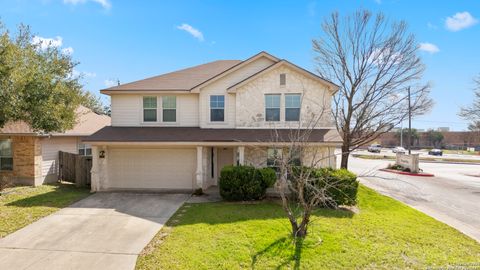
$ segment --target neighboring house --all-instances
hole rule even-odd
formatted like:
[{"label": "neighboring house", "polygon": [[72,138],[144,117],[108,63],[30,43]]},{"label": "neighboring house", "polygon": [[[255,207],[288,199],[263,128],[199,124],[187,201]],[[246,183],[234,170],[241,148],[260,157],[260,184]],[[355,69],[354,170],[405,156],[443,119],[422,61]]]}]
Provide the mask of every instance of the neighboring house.
[{"label": "neighboring house", "polygon": [[[285,60],[278,59],[264,51],[244,61],[234,60],[221,60],[105,89],[100,92],[111,96],[112,126],[104,128],[86,139],[93,147],[92,190],[163,190],[190,191],[197,188],[207,188],[218,183],[221,167],[231,164],[244,164],[258,166],[270,166],[269,162],[275,153],[272,145],[285,146],[290,132],[300,125],[305,126],[314,115],[322,119],[308,137],[308,146],[319,150],[323,158],[321,166],[335,166],[334,148],[342,143],[330,113],[331,96],[338,90],[338,86]],[[281,138],[274,138],[273,130],[278,130]]]},{"label": "neighboring house", "polygon": [[46,134],[32,130],[30,126],[24,122],[20,121],[7,123],[3,128],[0,128],[0,177],[12,177],[14,183],[37,186],[46,183],[54,182],[58,180],[58,152],[61,151],[74,153],[84,155],[91,155],[91,145],[82,143],[82,139],[90,135],[102,128],[110,124],[110,117],[97,114],[85,107],[80,106],[76,111],[77,115],[76,123],[73,129],[68,130],[63,133]]}]

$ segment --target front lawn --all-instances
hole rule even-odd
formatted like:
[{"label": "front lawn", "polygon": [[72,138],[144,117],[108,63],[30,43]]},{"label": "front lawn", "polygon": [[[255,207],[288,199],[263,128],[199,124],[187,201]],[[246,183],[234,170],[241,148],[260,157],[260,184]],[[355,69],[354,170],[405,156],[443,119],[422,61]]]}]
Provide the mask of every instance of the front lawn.
[{"label": "front lawn", "polygon": [[448,226],[391,198],[381,195],[361,185],[359,192],[359,214],[354,214],[348,211],[320,209],[316,211],[306,240],[295,246],[289,234],[289,224],[278,204],[271,202],[262,202],[254,204],[230,203],[184,204],[146,248],[137,261],[137,269],[273,269],[277,268],[298,269],[417,269],[429,266],[440,266],[480,262],[480,244]]},{"label": "front lawn", "polygon": [[36,187],[16,187],[5,190],[0,197],[0,238],[1,238],[35,221],[75,202],[89,195],[89,190],[84,188],[78,188],[71,184],[59,184],[57,185],[44,185]]}]

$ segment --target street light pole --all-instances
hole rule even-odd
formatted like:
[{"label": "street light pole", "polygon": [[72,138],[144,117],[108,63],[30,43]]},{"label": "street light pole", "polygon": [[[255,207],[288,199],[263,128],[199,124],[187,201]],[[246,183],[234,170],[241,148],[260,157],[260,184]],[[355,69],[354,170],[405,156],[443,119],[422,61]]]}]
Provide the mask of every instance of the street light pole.
[{"label": "street light pole", "polygon": [[411,100],[410,87],[407,88],[408,92],[408,112],[409,124],[408,141],[408,153],[410,156],[411,152],[411,133]]}]

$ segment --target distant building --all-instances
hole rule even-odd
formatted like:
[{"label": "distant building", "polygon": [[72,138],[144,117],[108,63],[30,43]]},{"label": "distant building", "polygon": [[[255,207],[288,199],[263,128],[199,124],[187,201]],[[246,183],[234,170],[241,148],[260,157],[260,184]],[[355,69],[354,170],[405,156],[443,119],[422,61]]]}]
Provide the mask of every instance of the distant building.
[{"label": "distant building", "polygon": [[444,132],[449,132],[450,130],[450,128],[448,127],[439,127],[438,126],[437,131]]}]

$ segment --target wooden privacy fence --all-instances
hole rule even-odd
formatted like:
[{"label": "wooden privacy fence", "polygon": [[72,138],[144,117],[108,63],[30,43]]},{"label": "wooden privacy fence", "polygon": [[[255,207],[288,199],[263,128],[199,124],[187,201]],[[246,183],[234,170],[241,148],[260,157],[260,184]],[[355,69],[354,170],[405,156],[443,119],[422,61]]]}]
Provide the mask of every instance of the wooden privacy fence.
[{"label": "wooden privacy fence", "polygon": [[78,186],[85,186],[90,185],[91,181],[91,173],[90,173],[92,166],[92,156],[83,156],[76,154],[65,152],[59,151],[59,180],[67,181],[74,183]]}]

